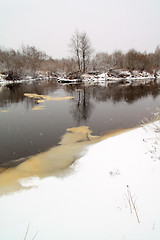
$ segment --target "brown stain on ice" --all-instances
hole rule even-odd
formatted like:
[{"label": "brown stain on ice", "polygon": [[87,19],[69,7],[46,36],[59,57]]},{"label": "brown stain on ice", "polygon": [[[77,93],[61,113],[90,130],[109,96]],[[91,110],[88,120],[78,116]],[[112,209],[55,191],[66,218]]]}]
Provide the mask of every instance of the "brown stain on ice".
[{"label": "brown stain on ice", "polygon": [[36,102],[40,103],[45,101],[46,99],[47,101],[56,100],[56,101],[59,100],[64,100],[71,99],[75,98],[70,96],[60,97],[53,97],[46,95],[41,95],[30,93],[25,93],[24,96],[35,99],[36,101]]},{"label": "brown stain on ice", "polygon": [[1,112],[6,113],[9,111],[7,110],[1,110]]},{"label": "brown stain on ice", "polygon": [[68,128],[59,143],[59,145],[52,148],[47,151],[30,157],[25,161],[17,166],[16,167],[4,170],[5,169],[0,169],[0,195],[6,194],[23,188],[18,180],[30,177],[38,176],[39,178],[43,178],[49,176],[61,176],[61,177],[70,172],[70,166],[79,158],[83,155],[87,146],[105,139],[109,137],[117,135],[119,133],[123,132],[123,130],[114,131],[109,134],[102,136],[93,136],[91,130],[86,126],[79,126],[81,127]]},{"label": "brown stain on ice", "polygon": [[[70,96],[62,97],[53,97],[46,95],[42,95],[31,93],[26,93],[23,95],[29,98],[34,99],[34,101],[38,104],[42,103],[46,101],[53,101],[51,100],[58,101],[71,99],[75,98]],[[32,110],[37,111],[41,110],[45,110],[45,106],[43,105],[37,105],[39,106],[34,106],[32,109]]]},{"label": "brown stain on ice", "polygon": [[50,99],[52,100],[56,100],[57,101],[62,100],[73,99],[75,97],[67,96],[65,97],[55,97]]},{"label": "brown stain on ice", "polygon": [[35,111],[38,110],[45,110],[45,106],[43,105],[39,105],[41,106],[35,106],[31,109]]},{"label": "brown stain on ice", "polygon": [[45,100],[38,100],[35,102],[40,103],[45,102]]},{"label": "brown stain on ice", "polygon": [[19,179],[37,176],[40,178],[45,178],[43,177],[59,174],[63,175],[63,170],[68,169],[75,161],[77,159],[82,155],[82,150],[87,146],[92,143],[98,141],[99,137],[91,135],[92,131],[86,126],[83,126],[75,128],[69,128],[63,136],[58,146],[52,148],[45,152],[32,156],[22,163],[17,166],[16,167],[4,170],[5,169],[1,169],[0,178],[0,195],[8,192],[17,190],[22,188],[20,182],[19,184]]}]

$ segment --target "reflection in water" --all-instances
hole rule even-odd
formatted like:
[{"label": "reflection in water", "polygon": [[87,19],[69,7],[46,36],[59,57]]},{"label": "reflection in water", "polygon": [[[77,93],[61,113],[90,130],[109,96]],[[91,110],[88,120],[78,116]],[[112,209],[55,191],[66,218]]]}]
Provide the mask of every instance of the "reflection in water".
[{"label": "reflection in water", "polygon": [[78,124],[78,126],[81,122],[86,120],[91,116],[93,108],[93,104],[91,102],[90,92],[89,91],[90,89],[84,86],[83,87],[82,89],[77,89],[77,94],[75,93],[77,95],[70,111],[74,118]]},{"label": "reflection in water", "polygon": [[[111,85],[103,86],[92,86],[79,84],[65,85],[60,85],[55,81],[43,81],[39,82],[14,84],[3,87],[0,93],[0,127],[1,131],[0,140],[0,167],[6,168],[15,166],[24,161],[26,157],[42,152],[58,144],[61,136],[65,133],[66,129],[77,126],[85,125],[92,129],[94,135],[101,135],[112,130],[133,127],[139,124],[141,120],[145,117],[150,120],[153,112],[155,112],[160,99],[159,90],[160,92],[160,84],[151,82],[143,85],[135,86],[130,85],[126,86],[119,85],[115,86]],[[14,160],[21,159],[18,161]]]},{"label": "reflection in water", "polygon": [[95,101],[107,102],[105,101],[110,100],[114,103],[122,101],[124,101],[128,103],[133,103],[139,99],[140,99],[149,95],[153,96],[153,98],[155,98],[159,95],[160,89],[160,83],[151,81],[146,84],[140,84],[136,86],[132,85],[122,85],[120,84],[116,86],[112,85],[102,86],[101,85],[91,86],[86,87],[82,84],[81,89],[77,89],[77,85],[66,85],[65,88],[66,91],[76,94],[75,90],[84,91],[86,92],[80,97],[82,98],[82,102],[86,100],[86,96],[85,93],[87,94],[87,99],[88,101],[92,99],[93,98],[97,100]]},{"label": "reflection in water", "polygon": [[52,93],[57,90],[57,87],[58,85],[56,81],[49,81],[45,80],[47,81],[43,81],[37,82],[39,81],[28,83],[8,84],[7,86],[3,87],[1,92],[0,93],[0,107],[6,108],[7,107],[14,103],[24,102],[28,105],[26,105],[27,109],[29,104],[30,104],[34,105],[34,101],[30,101],[30,99],[26,99],[25,93],[35,93],[39,95],[48,94],[49,92],[53,92]]},{"label": "reflection in water", "polygon": [[[137,100],[141,98],[146,96],[151,95],[155,98],[159,95],[160,83],[151,81],[146,84],[140,84],[136,86],[132,85],[120,85],[115,86],[110,85],[104,86],[98,85],[94,86],[74,84],[61,86],[55,81],[42,81],[40,82],[34,82],[31,84],[24,83],[14,84],[10,84],[3,88],[0,94],[0,107],[6,107],[13,103],[17,103],[28,99],[24,97],[30,94],[34,96],[42,95],[44,96],[54,92],[59,88],[63,88],[66,91],[73,95],[78,93],[79,101],[77,103],[83,102],[84,107],[85,105],[87,109],[87,105],[86,101],[90,101],[93,96],[97,101],[104,101],[111,100],[115,103],[124,100],[128,103],[132,103]],[[79,107],[78,103],[77,107]]]}]

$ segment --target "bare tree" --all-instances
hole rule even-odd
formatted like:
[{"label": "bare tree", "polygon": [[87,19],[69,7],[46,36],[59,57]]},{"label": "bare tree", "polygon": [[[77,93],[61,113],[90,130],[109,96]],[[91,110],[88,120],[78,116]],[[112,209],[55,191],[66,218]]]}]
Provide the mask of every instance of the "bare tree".
[{"label": "bare tree", "polygon": [[157,72],[160,68],[160,46],[157,46],[156,50],[155,48],[154,59],[154,65],[155,77]]},{"label": "bare tree", "polygon": [[75,59],[77,63],[78,69],[80,72],[81,70],[81,63],[80,50],[80,46],[81,42],[80,38],[80,34],[77,30],[73,35],[71,39],[71,44],[69,46],[71,49],[73,53]]},{"label": "bare tree", "polygon": [[112,66],[116,67],[117,68],[124,68],[124,57],[122,51],[118,50],[116,50],[112,55]]},{"label": "bare tree", "polygon": [[41,69],[40,68],[41,62],[44,60],[46,60],[47,56],[44,52],[40,51],[39,50],[34,47],[36,46],[22,46],[22,50],[21,51],[24,58],[25,66],[25,67],[29,69],[35,74],[37,70]]},{"label": "bare tree", "polygon": [[84,31],[82,34],[81,32],[80,38],[81,42],[80,40],[80,50],[82,62],[82,69],[83,73],[85,73],[88,65],[90,61],[91,55],[93,51],[93,49],[92,49],[90,41],[86,33]]},{"label": "bare tree", "polygon": [[100,52],[96,54],[92,60],[92,65],[93,71],[105,72],[109,70],[112,66],[111,63],[112,65],[112,59],[111,55],[110,55],[106,52]]},{"label": "bare tree", "polygon": [[86,72],[88,65],[90,61],[91,55],[93,51],[92,46],[91,48],[91,43],[86,33],[85,32],[81,33],[80,34],[77,30],[73,35],[71,39],[71,44],[69,46],[71,49],[74,55],[74,57],[76,61],[78,69],[78,71],[80,71],[84,73]]},{"label": "bare tree", "polygon": [[134,49],[130,49],[132,50],[129,50],[125,56],[125,64],[126,68],[130,70],[130,71],[138,69],[137,68],[137,58],[138,52]]}]

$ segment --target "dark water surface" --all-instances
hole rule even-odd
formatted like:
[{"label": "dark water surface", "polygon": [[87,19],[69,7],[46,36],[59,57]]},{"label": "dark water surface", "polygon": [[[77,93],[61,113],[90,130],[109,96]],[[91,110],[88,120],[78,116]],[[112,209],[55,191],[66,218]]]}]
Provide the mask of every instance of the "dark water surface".
[{"label": "dark water surface", "polygon": [[[151,120],[159,105],[160,99],[160,83],[152,83],[135,87],[131,86],[112,86],[108,87],[100,86],[68,85],[60,85],[55,81],[42,81],[40,82],[25,83],[10,85],[6,86],[0,89],[0,167],[7,167],[16,165],[14,160],[27,157],[34,154],[44,151],[58,144],[62,136],[66,131],[67,128],[75,127],[84,125],[88,126],[92,130],[94,135],[102,135],[111,130],[133,127],[139,125],[144,118]],[[69,96],[75,98],[62,100],[51,100],[39,103],[35,99],[25,96],[24,93],[35,93],[41,95],[48,95],[55,98]],[[32,110],[36,106],[42,106],[42,110]]]}]

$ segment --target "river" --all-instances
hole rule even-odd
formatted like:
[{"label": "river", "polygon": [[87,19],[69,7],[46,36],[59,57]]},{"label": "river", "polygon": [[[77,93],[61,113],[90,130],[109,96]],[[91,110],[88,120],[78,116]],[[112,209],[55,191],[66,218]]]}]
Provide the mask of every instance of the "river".
[{"label": "river", "polygon": [[[93,86],[81,84],[76,84],[64,85],[60,84],[55,80],[43,81],[25,82],[17,84],[10,84],[0,89],[0,168],[6,168],[15,166],[22,162],[28,157],[45,151],[59,144],[62,136],[66,133],[66,129],[81,126],[87,126],[92,131],[92,135],[96,135],[101,136],[113,130],[130,128],[138,125],[145,121],[151,121],[154,117],[153,113],[156,112],[160,101],[160,83],[155,83],[151,82],[146,85],[132,86],[124,86],[120,85],[116,86]],[[32,93],[37,94],[36,97],[31,96]]]}]

